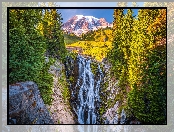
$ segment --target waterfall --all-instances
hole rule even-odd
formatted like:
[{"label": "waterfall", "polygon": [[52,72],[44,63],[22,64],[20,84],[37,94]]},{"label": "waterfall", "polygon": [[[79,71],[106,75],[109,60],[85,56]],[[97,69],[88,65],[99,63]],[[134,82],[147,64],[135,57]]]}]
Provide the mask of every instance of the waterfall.
[{"label": "waterfall", "polygon": [[[104,75],[100,67],[99,63],[94,62],[93,61],[92,59],[86,58],[80,55],[77,55],[76,59],[72,59],[71,57],[67,57],[67,60],[65,64],[66,74],[67,78],[73,77],[73,81],[68,80],[71,92],[71,106],[74,112],[77,116],[77,120],[79,124],[101,124],[101,118],[105,117],[104,122],[106,124],[125,124],[126,122],[126,115],[124,110],[122,110],[120,117],[117,113],[119,102],[117,101],[113,108],[108,108],[104,114],[105,115],[100,115],[99,112],[100,106],[102,101],[100,98],[101,87],[101,83],[103,83]],[[93,65],[95,63],[95,73],[93,68],[92,70],[91,64]],[[113,87],[116,87],[114,86],[118,84],[116,83],[115,83]],[[118,94],[116,90],[115,94]],[[98,128],[93,128],[96,129]]]},{"label": "waterfall", "polygon": [[77,59],[78,63],[79,74],[76,86],[75,85],[75,89],[78,89],[79,87],[77,106],[76,113],[78,117],[78,122],[81,124],[97,124],[98,112],[97,108],[99,107],[100,98],[99,94],[100,88],[100,82],[101,84],[103,74],[101,68],[100,70],[100,65],[98,65],[98,74],[99,72],[97,79],[96,78],[93,74],[90,66],[91,62],[91,60],[90,59],[86,59],[83,57],[79,55],[78,55]]}]

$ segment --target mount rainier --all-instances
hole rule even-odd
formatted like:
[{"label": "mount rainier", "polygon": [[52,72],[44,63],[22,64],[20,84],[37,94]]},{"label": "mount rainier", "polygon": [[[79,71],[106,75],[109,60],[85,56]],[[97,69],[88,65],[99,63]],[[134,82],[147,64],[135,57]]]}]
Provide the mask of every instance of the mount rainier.
[{"label": "mount rainier", "polygon": [[91,30],[96,30],[100,28],[112,27],[112,24],[107,22],[105,19],[106,18],[96,18],[93,16],[86,16],[80,15],[76,15],[74,16],[65,23],[63,25],[63,30],[67,33],[73,33],[78,36],[79,36],[83,33],[85,33]]}]

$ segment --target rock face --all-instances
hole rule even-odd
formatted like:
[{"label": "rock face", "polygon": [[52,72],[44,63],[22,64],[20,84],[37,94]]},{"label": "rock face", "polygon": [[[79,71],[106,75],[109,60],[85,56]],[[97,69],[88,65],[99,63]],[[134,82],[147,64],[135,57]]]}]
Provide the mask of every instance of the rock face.
[{"label": "rock face", "polygon": [[112,24],[108,23],[105,19],[106,18],[101,18],[99,19],[92,16],[85,16],[81,15],[77,15],[75,16],[70,19],[65,23],[63,25],[63,30],[68,33],[73,33],[77,35],[78,36],[91,30],[96,30],[100,28],[106,28],[108,25],[108,27],[112,27]]},{"label": "rock face", "polygon": [[61,88],[64,88],[60,85],[62,84],[58,82],[59,79],[55,77],[54,78],[54,93],[52,97],[53,97],[53,101],[51,106],[48,106],[49,111],[50,109],[52,119],[53,119],[54,124],[76,124],[74,115],[73,114],[71,111],[70,107],[65,101],[63,98],[63,97],[62,93]]},{"label": "rock face", "polygon": [[54,124],[76,124],[75,117],[73,113],[69,104],[69,100],[65,100],[63,97],[63,93],[66,82],[65,71],[64,65],[58,60],[56,60],[55,64],[51,66],[49,71],[52,75],[53,73],[53,90],[54,94],[52,96],[53,100],[51,105],[47,107],[51,113],[51,116],[53,120]]},{"label": "rock face", "polygon": [[11,124],[53,124],[53,122],[49,113],[43,102],[42,98],[40,97],[40,93],[37,86],[34,82],[30,81],[26,81],[28,82],[22,82],[14,84],[9,86],[9,118],[10,118],[8,123]]}]

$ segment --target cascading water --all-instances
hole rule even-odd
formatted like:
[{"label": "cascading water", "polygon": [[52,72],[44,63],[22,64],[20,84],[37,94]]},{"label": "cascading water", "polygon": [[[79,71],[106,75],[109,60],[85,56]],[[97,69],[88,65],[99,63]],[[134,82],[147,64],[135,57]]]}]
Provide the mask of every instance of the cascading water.
[{"label": "cascading water", "polygon": [[99,108],[100,98],[99,94],[100,88],[100,82],[101,84],[103,74],[98,64],[98,72],[99,73],[97,78],[96,80],[91,70],[90,63],[91,65],[91,61],[90,59],[86,59],[83,57],[79,55],[77,57],[79,69],[79,74],[76,86],[75,85],[75,89],[79,88],[77,105],[76,112],[76,113],[78,117],[78,122],[81,124],[97,124],[98,112],[97,108]]},{"label": "cascading water", "polygon": [[[113,114],[112,112],[116,113],[117,109],[119,103],[117,102],[114,106],[113,108],[109,108],[104,115],[100,115],[99,112],[101,100],[100,97],[102,91],[101,88],[101,83],[103,83],[104,79],[104,74],[103,74],[99,64],[95,62],[95,70],[91,68],[92,62],[94,65],[94,61],[92,59],[86,58],[80,55],[78,55],[76,59],[72,59],[71,57],[67,57],[67,60],[65,64],[66,74],[69,84],[71,92],[71,107],[73,108],[74,112],[77,116],[77,122],[80,124],[101,124],[101,119],[106,118],[104,121],[105,124],[125,124],[126,119],[126,115],[123,109],[121,115],[121,119],[120,121],[119,116],[120,115],[116,114],[111,117],[107,117]],[[96,67],[98,64],[98,68]]]}]

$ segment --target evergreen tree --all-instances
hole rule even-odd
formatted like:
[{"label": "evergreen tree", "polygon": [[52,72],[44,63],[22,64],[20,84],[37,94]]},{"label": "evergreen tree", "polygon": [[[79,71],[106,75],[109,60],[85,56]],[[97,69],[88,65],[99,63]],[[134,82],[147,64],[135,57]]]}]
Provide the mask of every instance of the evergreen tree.
[{"label": "evergreen tree", "polygon": [[120,87],[123,87],[124,89],[125,91],[125,89],[128,85],[128,61],[130,58],[130,53],[131,53],[130,49],[130,45],[132,40],[133,24],[133,13],[131,9],[128,9],[128,11],[123,20],[122,19],[123,23],[123,29],[122,27],[123,31],[121,37],[122,43],[121,41],[121,46],[120,46],[122,51],[124,55],[124,57],[122,63],[122,72],[119,80],[120,82]]},{"label": "evergreen tree", "polygon": [[51,48],[52,50],[52,55],[56,57],[57,58],[63,59],[65,56],[65,50],[66,52],[65,47],[64,40],[63,31],[61,29],[62,25],[62,21],[60,21],[64,19],[61,18],[61,14],[57,12],[59,11],[55,9],[51,9],[51,15],[53,19],[51,26],[52,34],[53,38],[51,39],[52,41],[52,43],[48,46],[51,52]]},{"label": "evergreen tree", "polygon": [[117,78],[119,78],[121,74],[122,65],[124,57],[123,53],[121,49],[121,45],[122,43],[121,36],[123,31],[122,29],[124,13],[123,15],[123,9],[115,9],[114,12],[114,16],[113,14],[114,19],[113,24],[113,47],[114,47],[108,54],[108,58],[112,65],[112,72],[113,70],[112,74]]},{"label": "evergreen tree", "polygon": [[[164,27],[166,30],[166,24],[163,23],[163,26],[161,26],[161,29],[159,28],[157,33],[153,28],[148,28],[156,23],[156,19],[162,15],[163,10],[153,9],[147,9],[145,10],[140,10],[138,16],[137,27],[135,30],[136,34],[137,34],[131,45],[131,58],[129,62],[129,82],[132,89],[128,96],[129,106],[132,110],[133,114],[141,121],[146,123],[161,124],[165,123],[165,110],[163,106],[166,106],[165,102],[166,98],[165,94],[166,94],[165,88],[167,88],[163,82],[166,78],[165,71],[166,68],[165,63],[166,62],[165,57],[166,56],[165,49],[165,43],[161,46],[155,46],[158,42],[156,38],[166,37],[164,35]],[[160,69],[163,71],[159,72],[159,70]],[[161,52],[162,56],[159,53]]]},{"label": "evergreen tree", "polygon": [[45,43],[43,38],[35,28],[36,25],[40,22],[41,18],[41,10],[37,10],[27,9],[29,10],[10,9],[9,12],[9,48],[10,46],[9,53],[9,67],[10,71],[9,76],[9,83],[15,83],[21,81],[25,81],[29,80],[34,81],[39,77],[39,72],[43,67],[44,63]]},{"label": "evergreen tree", "polygon": [[134,19],[132,15],[134,13],[129,8],[127,13],[124,17],[123,10],[119,9],[115,9],[114,13],[113,32],[113,47],[112,51],[108,53],[108,58],[112,65],[112,71],[114,76],[119,80],[119,84],[121,91],[119,96],[121,101],[125,102],[125,97],[128,97],[127,107],[129,112],[137,118],[144,123],[161,124],[166,124],[166,109],[163,107],[166,107],[166,84],[163,83],[166,82],[166,49],[166,44],[165,40],[166,36],[166,9],[141,9],[139,10],[137,19]]},{"label": "evergreen tree", "polygon": [[139,10],[138,15],[138,19],[139,20],[135,21],[133,35],[131,46],[130,45],[131,51],[131,57],[129,60],[129,83],[131,84],[131,88],[135,87],[133,86],[135,85],[139,85],[142,77],[141,75],[142,71],[141,63],[143,63],[146,57],[147,53],[148,50],[149,52],[149,48],[153,46],[154,42],[154,35],[150,34],[148,36],[147,32],[146,34],[148,26],[154,22],[154,19],[157,15],[157,10],[141,9],[143,10]]},{"label": "evergreen tree", "polygon": [[66,52],[64,41],[63,33],[61,30],[62,23],[61,20],[62,20],[61,16],[56,9],[50,9],[52,10],[47,9],[43,10],[37,9],[27,9],[23,10],[19,9],[13,10],[15,9],[10,9],[9,14],[9,47],[10,45],[9,53],[9,71],[10,69],[9,78],[9,82],[10,84],[22,81],[32,81],[36,82],[40,90],[42,98],[46,104],[51,104],[52,100],[51,96],[53,92],[52,89],[53,84],[53,80],[52,75],[48,73],[48,70],[54,62],[52,58],[49,58],[50,61],[47,63],[45,63],[45,53],[51,57],[58,58],[64,61]]},{"label": "evergreen tree", "polygon": [[43,19],[43,33],[45,37],[47,44],[47,55],[49,54],[51,56],[55,58],[63,59],[65,56],[65,50],[66,52],[65,48],[64,39],[63,31],[61,31],[62,22],[60,21],[62,20],[61,15],[56,9],[50,9],[52,10],[45,9],[45,11]]}]

